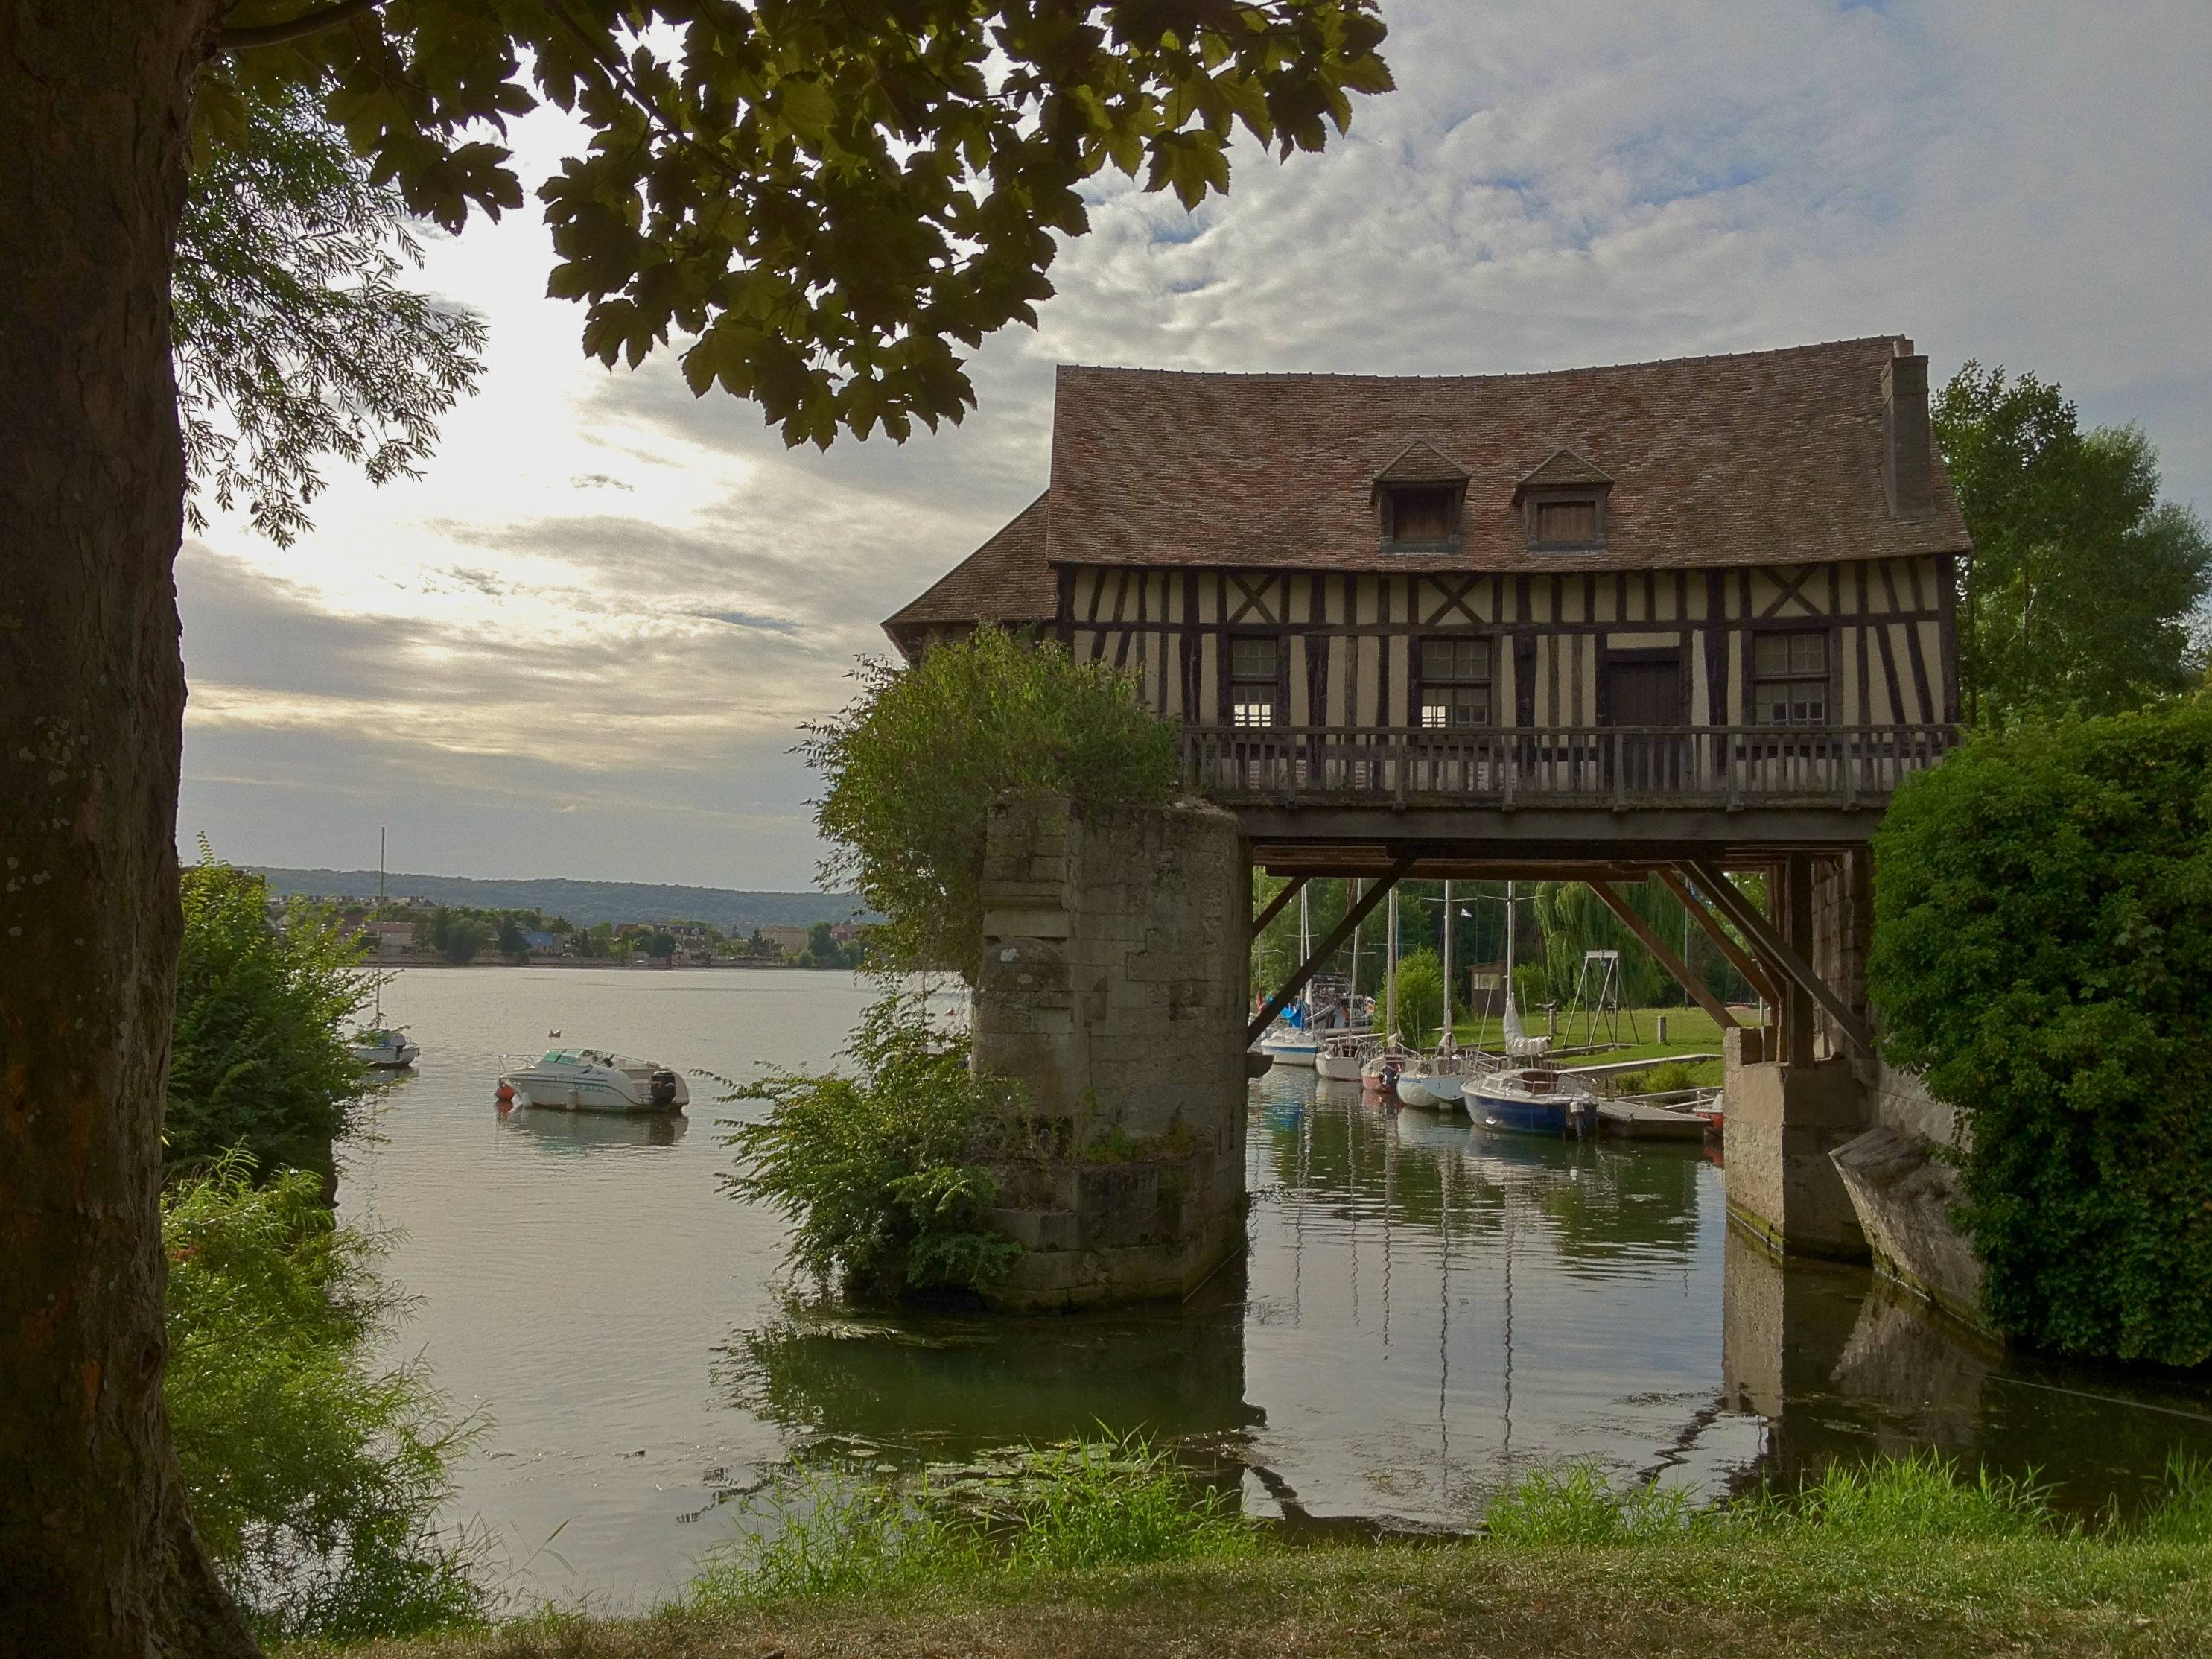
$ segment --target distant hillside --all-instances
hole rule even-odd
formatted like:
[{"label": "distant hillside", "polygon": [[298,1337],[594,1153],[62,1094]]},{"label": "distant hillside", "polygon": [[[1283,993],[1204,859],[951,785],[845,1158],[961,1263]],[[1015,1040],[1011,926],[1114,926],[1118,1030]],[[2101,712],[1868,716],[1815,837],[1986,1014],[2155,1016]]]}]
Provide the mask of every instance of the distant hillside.
[{"label": "distant hillside", "polygon": [[[441,903],[493,908],[534,908],[549,917],[558,915],[583,927],[605,922],[683,920],[705,921],[727,933],[748,933],[757,927],[779,924],[809,926],[817,921],[841,922],[872,916],[854,896],[817,893],[753,892],[706,888],[550,878],[491,880],[393,872],[383,877],[386,891],[395,899],[417,896]],[[378,872],[247,866],[265,876],[275,893],[320,896],[371,896],[378,890]]]}]

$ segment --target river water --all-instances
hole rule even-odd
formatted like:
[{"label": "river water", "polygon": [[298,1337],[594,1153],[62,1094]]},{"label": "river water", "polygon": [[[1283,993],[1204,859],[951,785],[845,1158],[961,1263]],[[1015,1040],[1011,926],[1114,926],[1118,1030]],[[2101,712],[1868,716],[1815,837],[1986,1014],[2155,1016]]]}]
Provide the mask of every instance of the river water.
[{"label": "river water", "polygon": [[[872,993],[853,978],[819,973],[410,969],[384,993],[386,1017],[409,1025],[425,1053],[342,1160],[343,1218],[396,1235],[386,1268],[418,1302],[393,1344],[486,1426],[462,1468],[455,1515],[493,1536],[513,1594],[630,1610],[672,1594],[750,1512],[741,1498],[795,1458],[827,1455],[888,1470],[1103,1427],[1176,1438],[1239,1467],[1247,1510],[1305,1525],[1357,1520],[1465,1527],[1512,1471],[1588,1458],[1618,1479],[1656,1478],[1715,1495],[1827,1461],[1928,1448],[2051,1481],[2069,1506],[2140,1502],[2174,1451],[2212,1457],[2212,1389],[2187,1382],[2008,1357],[1851,1269],[1776,1264],[1725,1224],[1722,1169],[1696,1146],[1549,1142],[1362,1103],[1357,1090],[1279,1068],[1251,1087],[1249,1253],[1182,1305],[1032,1319],[847,1313],[808,1307],[781,1269],[780,1220],[722,1192],[730,1162],[716,1121],[759,1112],[758,1102],[720,1107],[707,1073],[745,1079],[765,1065],[827,1066]],[[656,1057],[693,1073],[689,1118],[642,1121],[493,1107],[501,1052],[538,1053],[556,1030],[564,1041]]]}]

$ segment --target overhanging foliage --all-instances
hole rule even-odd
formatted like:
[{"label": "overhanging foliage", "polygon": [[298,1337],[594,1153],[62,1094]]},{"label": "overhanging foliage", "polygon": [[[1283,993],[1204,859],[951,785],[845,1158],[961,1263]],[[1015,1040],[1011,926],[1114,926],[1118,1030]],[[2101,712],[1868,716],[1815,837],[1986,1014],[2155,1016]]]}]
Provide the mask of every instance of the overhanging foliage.
[{"label": "overhanging foliage", "polygon": [[2069,1353],[2194,1366],[2212,1358],[2212,706],[2178,704],[2057,728],[1979,738],[1899,791],[1875,842],[1875,933],[1868,978],[1892,1061],[1923,1068],[1930,1091],[1960,1110],[1971,1129],[1964,1221],[1985,1265],[1984,1309],[1999,1329],[2033,1346]]},{"label": "overhanging foliage", "polygon": [[956,969],[974,983],[981,952],[981,886],[989,807],[1001,796],[1066,793],[1101,805],[1168,800],[1177,780],[1174,727],[1140,705],[1132,677],[1103,663],[1076,662],[1055,642],[1029,647],[987,625],[969,641],[938,645],[907,670],[874,660],[862,666],[863,696],[836,719],[813,727],[802,752],[829,781],[816,818],[832,849],[821,867],[826,889],[848,884],[887,919],[870,933],[876,959],[895,967]]}]

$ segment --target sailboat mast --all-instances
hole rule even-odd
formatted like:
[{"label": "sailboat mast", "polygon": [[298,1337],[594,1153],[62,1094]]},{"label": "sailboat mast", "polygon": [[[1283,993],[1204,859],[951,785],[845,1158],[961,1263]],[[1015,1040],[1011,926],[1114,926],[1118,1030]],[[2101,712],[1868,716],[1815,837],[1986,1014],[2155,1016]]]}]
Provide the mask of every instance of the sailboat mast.
[{"label": "sailboat mast", "polygon": [[[1353,1024],[1357,1024],[1358,975],[1361,946],[1361,924],[1355,924],[1352,939],[1352,960],[1349,977],[1348,997],[1353,1006],[1348,1011]],[[1357,907],[1363,889],[1359,878],[1347,878],[1347,909]]]},{"label": "sailboat mast", "polygon": [[[1298,896],[1299,908],[1299,947],[1297,961],[1301,967],[1313,957],[1309,898],[1310,886],[1301,886]],[[1310,1015],[1312,1006],[1312,984],[1310,978],[1300,996],[1300,1005]]]},{"label": "sailboat mast", "polygon": [[1516,920],[1516,884],[1509,878],[1505,900],[1506,932],[1505,936],[1505,1018],[1509,1026],[1516,1022],[1516,994],[1515,974]]},{"label": "sailboat mast", "polygon": [[1443,959],[1443,988],[1442,1035],[1448,1048],[1453,1029],[1452,1006],[1454,970],[1453,961],[1453,896],[1451,881],[1447,879],[1443,882],[1442,944]]},{"label": "sailboat mast", "polygon": [[1396,974],[1399,953],[1399,890],[1394,884],[1388,896],[1388,918],[1386,954],[1385,1024],[1387,1039],[1396,1040],[1398,1027],[1396,1015],[1397,988]]}]

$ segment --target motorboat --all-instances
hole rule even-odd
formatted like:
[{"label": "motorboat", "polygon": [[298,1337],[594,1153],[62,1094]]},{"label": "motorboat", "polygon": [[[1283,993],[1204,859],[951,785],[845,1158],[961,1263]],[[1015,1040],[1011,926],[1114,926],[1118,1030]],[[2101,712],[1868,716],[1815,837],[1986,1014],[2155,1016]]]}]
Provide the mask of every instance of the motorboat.
[{"label": "motorboat", "polygon": [[684,1077],[658,1061],[635,1059],[592,1048],[559,1048],[547,1051],[537,1060],[502,1055],[500,1086],[503,1104],[511,1096],[514,1104],[579,1111],[636,1112],[681,1111],[690,1102]]},{"label": "motorboat", "polygon": [[377,1069],[398,1070],[411,1066],[422,1051],[406,1036],[406,1028],[392,1028],[378,1025],[356,1031],[349,1045],[355,1059],[363,1066]]},{"label": "motorboat", "polygon": [[1470,1115],[1492,1127],[1542,1134],[1560,1135],[1586,1133],[1595,1125],[1598,1100],[1587,1086],[1547,1066],[1507,1067],[1468,1081],[1463,1097]]}]

